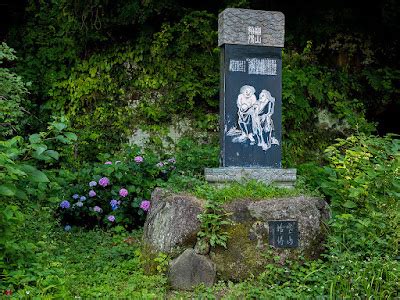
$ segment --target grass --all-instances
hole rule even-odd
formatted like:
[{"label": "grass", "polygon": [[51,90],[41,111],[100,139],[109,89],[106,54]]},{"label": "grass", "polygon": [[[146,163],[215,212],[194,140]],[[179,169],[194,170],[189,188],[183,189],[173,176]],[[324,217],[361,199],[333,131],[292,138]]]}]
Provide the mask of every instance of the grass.
[{"label": "grass", "polygon": [[14,273],[10,282],[6,287],[12,290],[14,298],[63,299],[80,298],[85,299],[102,297],[109,298],[155,299],[162,298],[166,291],[166,278],[161,275],[145,275],[141,266],[140,251],[141,230],[130,233],[123,232],[97,230],[87,231],[77,228],[67,233],[53,221],[48,208],[40,208],[31,211],[25,226],[25,233],[37,246],[35,252],[35,260],[28,269]]},{"label": "grass", "polygon": [[207,183],[205,179],[181,176],[177,176],[171,178],[163,187],[175,193],[184,192],[189,193],[199,198],[215,201],[222,203],[229,202],[236,199],[249,199],[256,200],[287,197],[294,197],[302,195],[309,196],[320,196],[320,194],[310,190],[304,185],[302,180],[297,180],[296,188],[286,188],[269,185],[254,180],[250,180],[242,183],[235,182],[224,184],[223,186],[219,186]]},{"label": "grass", "polygon": [[292,197],[304,195],[304,190],[297,188],[291,189],[278,187],[261,183],[253,180],[242,183],[231,183],[227,184],[222,187],[214,186],[210,184],[206,184],[196,187],[193,193],[196,197],[224,203],[237,199],[251,199],[256,200],[286,197]]},{"label": "grass", "polygon": [[[211,289],[200,285],[193,292],[175,291],[169,289],[166,276],[162,274],[151,275],[145,274],[141,261],[141,229],[129,233],[119,226],[107,231],[98,229],[89,231],[74,227],[71,232],[66,232],[52,217],[53,208],[33,205],[26,212],[27,220],[21,229],[19,238],[28,240],[35,245],[34,258],[26,264],[26,268],[17,270],[10,274],[9,278],[0,283],[1,292],[7,289],[12,290],[14,299],[91,299],[95,298],[114,299],[334,299],[397,299],[400,295],[400,262],[391,257],[381,256],[366,258],[359,253],[344,252],[339,255],[327,254],[320,260],[302,263],[290,262],[285,266],[265,265],[265,272],[260,275],[239,283],[218,281]],[[252,182],[242,185],[234,184],[221,189],[202,185],[193,189],[198,197],[206,196],[225,201],[236,198],[237,194],[255,199],[273,197],[295,196],[301,191],[297,189],[291,190],[268,187]]]}]

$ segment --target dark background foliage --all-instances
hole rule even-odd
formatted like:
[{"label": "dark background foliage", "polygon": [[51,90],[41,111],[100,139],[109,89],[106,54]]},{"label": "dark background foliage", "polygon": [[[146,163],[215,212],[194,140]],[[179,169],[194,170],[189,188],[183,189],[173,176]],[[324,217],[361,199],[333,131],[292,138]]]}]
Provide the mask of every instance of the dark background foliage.
[{"label": "dark background foliage", "polygon": [[[17,49],[19,56],[23,55],[25,62],[22,67],[26,79],[34,82],[36,101],[41,104],[46,98],[48,79],[62,78],[77,59],[86,57],[92,53],[118,43],[135,41],[141,35],[149,36],[159,30],[164,22],[173,24],[192,11],[206,11],[215,16],[227,6],[241,6],[246,8],[282,11],[286,17],[286,47],[290,49],[303,49],[309,39],[320,48],[318,55],[321,62],[332,67],[348,67],[355,71],[362,71],[366,74],[360,95],[367,97],[367,115],[371,121],[379,121],[378,128],[379,133],[399,132],[396,117],[399,113],[398,94],[399,84],[397,75],[396,85],[389,88],[385,82],[394,76],[393,71],[398,69],[400,60],[397,51],[399,43],[399,18],[400,4],[394,0],[387,0],[367,2],[361,1],[263,1],[259,0],[247,1],[153,1],[149,0],[117,1],[98,0],[82,1],[6,1],[0,2],[0,38],[7,41],[9,45]],[[397,97],[382,96],[383,92],[389,90]],[[53,50],[51,54],[45,52],[46,45]],[[214,18],[213,29],[218,27]]]},{"label": "dark background foliage", "polygon": [[28,110],[32,113],[24,118],[24,131],[33,133],[42,130],[51,117],[65,115],[79,139],[69,154],[75,162],[92,160],[100,152],[115,152],[134,130],[141,126],[153,132],[162,132],[166,125],[171,124],[174,116],[183,114],[193,119],[198,129],[214,132],[217,125],[219,82],[219,50],[217,46],[217,16],[225,7],[236,7],[282,11],[286,18],[283,81],[284,164],[288,166],[320,157],[321,151],[337,137],[344,137],[355,132],[386,134],[400,132],[397,117],[400,112],[399,90],[400,79],[398,45],[400,3],[393,0],[385,0],[365,3],[361,1],[251,1],[228,0],[219,2],[212,1],[92,0],[50,0],[6,1],[1,3],[1,27],[0,38],[17,51],[18,60],[10,65],[23,80],[31,83]]}]

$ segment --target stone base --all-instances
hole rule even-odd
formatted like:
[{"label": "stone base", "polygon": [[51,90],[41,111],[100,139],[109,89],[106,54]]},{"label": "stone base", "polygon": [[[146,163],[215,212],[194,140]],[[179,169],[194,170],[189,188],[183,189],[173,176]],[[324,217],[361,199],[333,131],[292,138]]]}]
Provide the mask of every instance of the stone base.
[{"label": "stone base", "polygon": [[253,168],[249,167],[221,167],[219,168],[205,168],[205,178],[208,182],[213,183],[221,184],[231,182],[233,181],[240,182],[253,179],[263,182],[267,184],[273,184],[277,186],[282,187],[292,188],[295,186],[297,169],[280,169],[256,167]]}]

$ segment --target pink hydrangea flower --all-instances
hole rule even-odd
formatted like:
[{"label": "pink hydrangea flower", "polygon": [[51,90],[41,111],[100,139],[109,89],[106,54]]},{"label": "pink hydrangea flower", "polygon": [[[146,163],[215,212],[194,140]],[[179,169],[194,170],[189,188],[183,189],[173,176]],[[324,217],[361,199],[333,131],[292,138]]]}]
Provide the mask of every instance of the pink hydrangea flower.
[{"label": "pink hydrangea flower", "polygon": [[115,220],[115,216],[111,215],[110,214],[107,218],[110,222],[114,222]]},{"label": "pink hydrangea flower", "polygon": [[99,185],[103,187],[107,187],[105,186],[109,185],[110,182],[108,178],[106,177],[104,177],[99,180]]},{"label": "pink hydrangea flower", "polygon": [[111,161],[107,161],[103,164],[110,165],[112,165],[112,162]]},{"label": "pink hydrangea flower", "polygon": [[144,210],[144,211],[148,211],[150,208],[150,201],[146,200],[143,200],[140,205],[140,208]]},{"label": "pink hydrangea flower", "polygon": [[135,162],[138,163],[142,163],[143,161],[143,157],[141,156],[136,156],[134,159]]},{"label": "pink hydrangea flower", "polygon": [[90,190],[89,193],[89,197],[95,197],[96,196],[96,192],[94,190]]},{"label": "pink hydrangea flower", "polygon": [[121,190],[120,188],[119,195],[122,197],[126,197],[128,195],[128,191],[126,189],[122,188]]}]

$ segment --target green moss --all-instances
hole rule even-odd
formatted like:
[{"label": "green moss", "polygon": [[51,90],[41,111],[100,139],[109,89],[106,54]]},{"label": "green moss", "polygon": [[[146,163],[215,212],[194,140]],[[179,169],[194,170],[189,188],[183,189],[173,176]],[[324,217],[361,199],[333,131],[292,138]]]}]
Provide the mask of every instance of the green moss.
[{"label": "green moss", "polygon": [[257,248],[257,239],[250,239],[249,234],[252,227],[252,223],[245,223],[232,226],[227,230],[230,236],[228,242],[227,249],[216,248],[210,256],[217,266],[217,272],[220,279],[238,281],[244,279],[252,275],[256,275],[260,273],[264,270],[264,266],[267,261],[262,255],[262,251]]}]

